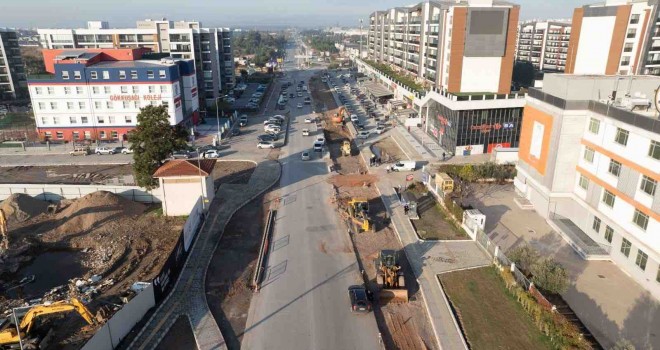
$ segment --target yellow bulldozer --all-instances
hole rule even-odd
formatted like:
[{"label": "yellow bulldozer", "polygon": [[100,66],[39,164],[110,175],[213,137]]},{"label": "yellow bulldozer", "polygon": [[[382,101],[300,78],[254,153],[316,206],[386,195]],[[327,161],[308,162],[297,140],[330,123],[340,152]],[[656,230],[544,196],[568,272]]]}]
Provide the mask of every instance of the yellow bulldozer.
[{"label": "yellow bulldozer", "polygon": [[379,297],[384,303],[391,302],[398,302],[396,303],[408,302],[408,291],[405,282],[405,277],[397,258],[397,251],[393,250],[381,250],[375,262],[376,276],[376,281],[379,288]]},{"label": "yellow bulldozer", "polygon": [[341,147],[341,151],[343,156],[351,156],[351,144],[349,140],[344,140]]},{"label": "yellow bulldozer", "polygon": [[[61,301],[46,305],[38,305],[34,306],[27,311],[18,325],[18,328],[16,325],[17,320],[12,320],[4,324],[0,330],[0,349],[10,349],[14,348],[33,349],[39,348],[35,345],[36,339],[30,337],[30,333],[37,319],[44,315],[62,313],[73,311],[78,312],[87,323],[92,324],[96,322],[91,312],[78,300],[73,298],[69,301]],[[19,343],[19,339],[22,340],[22,347]]]},{"label": "yellow bulldozer", "polygon": [[369,205],[367,199],[356,198],[352,198],[348,203],[347,210],[355,233],[364,232],[375,232],[375,226],[369,215]]}]

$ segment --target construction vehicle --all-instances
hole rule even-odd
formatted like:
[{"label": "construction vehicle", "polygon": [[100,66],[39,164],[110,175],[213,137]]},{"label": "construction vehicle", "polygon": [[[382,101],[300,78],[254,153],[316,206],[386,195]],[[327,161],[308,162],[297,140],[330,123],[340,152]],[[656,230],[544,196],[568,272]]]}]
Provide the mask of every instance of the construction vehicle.
[{"label": "construction vehicle", "polygon": [[[0,348],[4,349],[17,348],[24,348],[29,349],[37,348],[36,339],[30,337],[30,333],[38,318],[45,315],[77,311],[88,324],[95,323],[93,315],[79,300],[73,298],[69,301],[61,301],[52,303],[47,305],[35,305],[26,312],[17,328],[16,324],[17,320],[13,320],[13,322],[5,322],[0,331]],[[22,340],[22,347],[19,343],[19,339]]]},{"label": "construction vehicle", "polygon": [[341,147],[341,151],[343,156],[351,156],[351,144],[349,140],[344,140]]},{"label": "construction vehicle", "polygon": [[405,278],[397,257],[397,251],[393,250],[381,250],[378,257],[375,261],[376,277],[377,284],[380,290],[379,295],[382,302],[408,302],[408,291],[405,282]]},{"label": "construction vehicle", "polygon": [[0,251],[9,249],[9,243],[8,232],[6,215],[2,209],[0,209]]},{"label": "construction vehicle", "polygon": [[369,215],[369,205],[366,199],[357,198],[353,198],[348,202],[348,206],[347,210],[352,224],[354,232],[375,232],[375,226]]},{"label": "construction vehicle", "polygon": [[332,118],[332,122],[336,125],[343,125],[344,121],[345,106],[344,108],[343,106],[339,108],[338,113],[334,114],[334,115]]}]

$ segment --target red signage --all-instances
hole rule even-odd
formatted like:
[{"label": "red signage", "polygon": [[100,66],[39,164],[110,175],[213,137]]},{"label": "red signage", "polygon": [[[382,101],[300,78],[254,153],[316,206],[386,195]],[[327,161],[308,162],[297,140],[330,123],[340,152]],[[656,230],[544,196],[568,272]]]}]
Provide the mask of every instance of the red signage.
[{"label": "red signage", "polygon": [[471,130],[475,131],[479,131],[482,133],[488,133],[492,130],[498,130],[502,128],[502,126],[499,122],[494,124],[489,124],[473,125],[471,126]]},{"label": "red signage", "polygon": [[510,143],[506,142],[502,142],[504,143],[492,143],[488,145],[487,149],[487,153],[492,153],[493,150],[497,148],[509,148],[511,147]]},{"label": "red signage", "polygon": [[[134,94],[130,95],[110,95],[110,97],[109,97],[111,101],[139,101],[140,99],[140,95]],[[149,101],[160,101],[162,98],[161,94],[151,94],[147,95],[142,95],[142,100]]]}]

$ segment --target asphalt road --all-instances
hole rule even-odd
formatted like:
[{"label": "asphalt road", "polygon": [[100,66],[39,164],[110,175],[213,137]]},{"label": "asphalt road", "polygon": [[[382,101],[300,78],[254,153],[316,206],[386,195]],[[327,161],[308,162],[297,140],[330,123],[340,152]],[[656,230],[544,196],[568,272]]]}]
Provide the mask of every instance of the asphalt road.
[{"label": "asphalt road", "polygon": [[[290,99],[291,119],[289,142],[282,150],[281,160],[283,167],[280,185],[281,199],[275,222],[272,249],[269,257],[262,290],[252,298],[242,348],[249,349],[379,349],[378,330],[373,314],[351,314],[347,287],[361,283],[357,262],[345,227],[339,220],[330,200],[332,188],[326,181],[329,175],[326,160],[319,154],[314,154],[311,161],[301,161],[301,152],[311,149],[313,141],[320,132],[303,137],[301,129],[317,130],[314,125],[304,123],[305,117],[310,115],[312,106],[306,105],[299,110],[296,106],[303,98]],[[293,63],[284,68],[289,72],[286,79],[296,81],[309,80],[314,70],[296,71]],[[288,54],[291,59],[294,54],[291,48]]]}]

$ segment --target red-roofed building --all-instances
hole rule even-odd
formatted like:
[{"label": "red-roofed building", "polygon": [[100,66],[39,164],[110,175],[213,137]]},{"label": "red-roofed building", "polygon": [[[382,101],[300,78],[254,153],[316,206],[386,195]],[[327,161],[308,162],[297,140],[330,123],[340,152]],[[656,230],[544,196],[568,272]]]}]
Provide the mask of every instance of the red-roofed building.
[{"label": "red-roofed building", "polygon": [[205,212],[208,208],[209,204],[214,198],[214,183],[212,174],[216,161],[213,159],[173,160],[169,161],[156,170],[153,176],[159,180],[163,210],[164,215],[169,216],[174,216],[189,215],[202,197],[201,204]]}]

